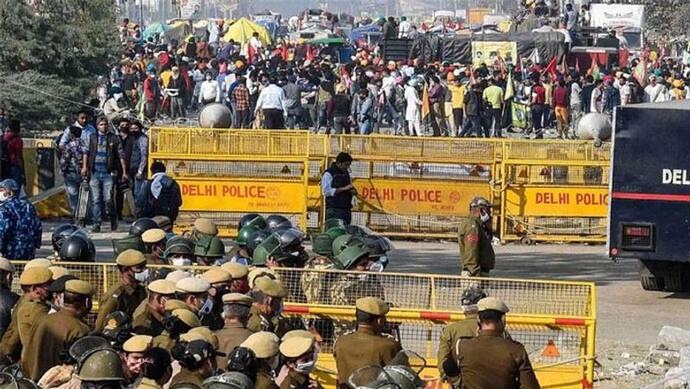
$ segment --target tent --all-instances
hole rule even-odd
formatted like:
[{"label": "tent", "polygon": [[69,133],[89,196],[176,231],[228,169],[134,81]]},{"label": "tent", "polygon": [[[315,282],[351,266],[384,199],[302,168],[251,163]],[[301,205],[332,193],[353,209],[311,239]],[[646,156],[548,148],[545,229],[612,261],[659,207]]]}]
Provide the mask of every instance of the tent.
[{"label": "tent", "polygon": [[368,35],[379,36],[381,33],[381,27],[376,24],[370,24],[353,29],[350,35],[349,39],[352,43],[360,39],[366,39]]},{"label": "tent", "polygon": [[267,30],[263,27],[245,18],[241,18],[228,28],[228,31],[224,37],[225,41],[235,40],[233,41],[243,44],[250,40],[254,32],[258,33],[260,41],[266,46],[270,45],[271,39]]},{"label": "tent", "polygon": [[147,40],[151,37],[153,37],[156,35],[163,34],[170,30],[172,28],[168,25],[163,23],[154,23],[152,24],[146,28],[143,34],[144,39]]}]

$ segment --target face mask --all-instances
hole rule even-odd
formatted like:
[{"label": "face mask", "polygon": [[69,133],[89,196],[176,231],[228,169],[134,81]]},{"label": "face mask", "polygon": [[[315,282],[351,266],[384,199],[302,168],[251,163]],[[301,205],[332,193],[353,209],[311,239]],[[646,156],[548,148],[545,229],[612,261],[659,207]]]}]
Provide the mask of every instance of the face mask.
[{"label": "face mask", "polygon": [[375,262],[374,262],[368,267],[368,271],[371,272],[378,273],[383,271],[384,269],[384,264],[379,261]]},{"label": "face mask", "polygon": [[8,200],[9,198],[9,196],[4,192],[0,192],[0,202],[4,202]]},{"label": "face mask", "polygon": [[149,276],[149,270],[147,269],[144,270],[136,273],[134,275],[135,280],[139,282],[139,283],[143,283],[146,282]]},{"label": "face mask", "polygon": [[172,264],[175,266],[190,266],[192,262],[191,261],[190,259],[186,258],[175,258],[173,259],[172,260]]},{"label": "face mask", "polygon": [[212,311],[214,305],[213,300],[212,298],[208,297],[205,301],[201,308],[199,310],[199,315],[202,316],[209,315]]},{"label": "face mask", "polygon": [[312,360],[312,361],[302,363],[298,363],[295,368],[295,369],[298,373],[307,374],[311,373],[315,369],[316,365],[316,360]]},{"label": "face mask", "polygon": [[486,212],[482,211],[481,213],[480,220],[484,223],[488,222],[490,220],[491,216],[489,212]]}]

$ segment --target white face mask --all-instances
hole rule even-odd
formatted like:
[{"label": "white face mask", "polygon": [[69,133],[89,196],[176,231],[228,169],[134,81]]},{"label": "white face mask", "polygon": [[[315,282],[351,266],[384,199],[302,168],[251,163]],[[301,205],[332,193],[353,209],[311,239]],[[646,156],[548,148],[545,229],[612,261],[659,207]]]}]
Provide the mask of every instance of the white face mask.
[{"label": "white face mask", "polygon": [[4,202],[8,200],[10,196],[8,196],[6,192],[0,192],[0,202]]},{"label": "white face mask", "polygon": [[480,220],[484,223],[488,222],[490,220],[491,216],[492,215],[488,212],[481,212]]},{"label": "white face mask", "polygon": [[134,275],[135,280],[139,282],[139,283],[143,283],[146,282],[149,276],[149,270],[147,269],[144,270],[136,273]]},{"label": "white face mask", "polygon": [[295,369],[296,372],[303,374],[308,374],[315,370],[316,364],[316,359],[310,361],[296,364]]},{"label": "white face mask", "polygon": [[175,266],[190,266],[192,262],[190,259],[186,258],[176,258],[172,259],[172,264]]},{"label": "white face mask", "polygon": [[199,310],[199,316],[203,316],[211,314],[213,307],[213,300],[211,297],[207,297],[203,305],[202,306]]}]

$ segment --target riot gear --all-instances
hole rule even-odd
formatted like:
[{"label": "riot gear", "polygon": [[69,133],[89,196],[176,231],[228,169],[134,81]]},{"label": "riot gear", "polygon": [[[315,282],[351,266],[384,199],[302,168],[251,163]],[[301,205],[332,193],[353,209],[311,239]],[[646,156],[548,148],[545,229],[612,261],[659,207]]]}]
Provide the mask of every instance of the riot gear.
[{"label": "riot gear", "polygon": [[133,222],[129,231],[129,235],[132,237],[137,236],[135,237],[140,237],[146,231],[150,229],[158,228],[158,226],[154,220],[149,218],[140,218]]},{"label": "riot gear", "polygon": [[238,224],[238,231],[247,226],[251,226],[255,227],[260,230],[267,228],[267,221],[260,215],[255,213],[251,213],[243,216],[240,220]]},{"label": "riot gear", "polygon": [[93,243],[90,238],[80,235],[74,235],[69,237],[63,241],[59,253],[60,260],[64,261],[81,262],[94,262],[95,260],[96,251]]}]

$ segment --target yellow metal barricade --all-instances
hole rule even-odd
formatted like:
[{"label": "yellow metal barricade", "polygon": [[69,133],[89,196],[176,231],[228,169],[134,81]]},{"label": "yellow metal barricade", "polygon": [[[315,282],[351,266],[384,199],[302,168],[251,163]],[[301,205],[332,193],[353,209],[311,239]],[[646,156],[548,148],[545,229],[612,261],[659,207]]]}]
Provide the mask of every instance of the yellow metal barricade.
[{"label": "yellow metal barricade", "polygon": [[533,240],[580,241],[605,242],[606,222],[608,203],[608,188],[610,153],[610,146],[594,147],[591,141],[560,141],[507,141],[503,143],[503,156],[501,166],[505,184],[501,205],[501,239],[506,240],[513,240],[527,237]]},{"label": "yellow metal barricade", "polygon": [[242,215],[251,212],[286,215],[295,225],[307,229],[307,201],[310,170],[310,137],[308,132],[266,131],[243,131],[215,129],[151,128],[149,162],[158,161],[165,163],[168,174],[175,178],[180,186],[183,199],[180,215],[176,223],[182,230],[200,216],[213,219],[221,230],[222,235],[235,236],[237,222]]}]

